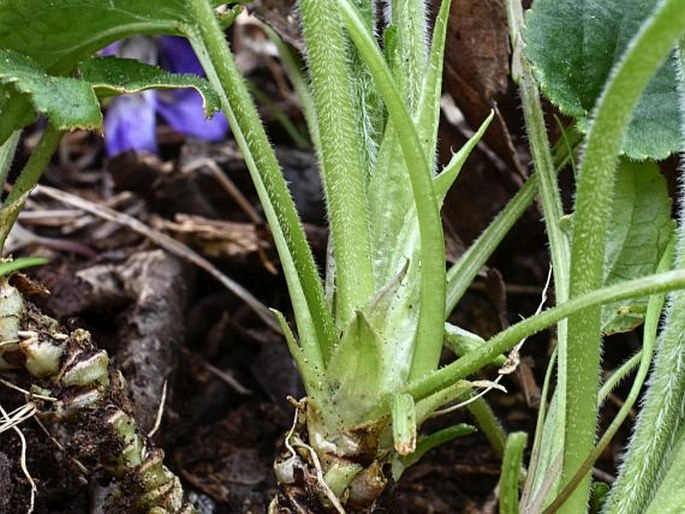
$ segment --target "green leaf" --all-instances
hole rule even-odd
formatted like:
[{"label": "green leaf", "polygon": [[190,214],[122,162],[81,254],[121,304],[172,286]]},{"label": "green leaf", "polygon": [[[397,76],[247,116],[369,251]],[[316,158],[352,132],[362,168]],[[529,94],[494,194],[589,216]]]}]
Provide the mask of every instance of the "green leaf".
[{"label": "green leaf", "polygon": [[369,304],[365,307],[364,312],[370,324],[381,339],[382,347],[381,369],[379,369],[380,381],[380,388],[387,393],[393,392],[407,380],[409,376],[419,312],[418,306],[419,300],[419,266],[417,261],[405,262],[401,269],[385,287],[378,292]]},{"label": "green leaf", "polygon": [[[16,51],[31,58],[43,69],[52,75],[65,75],[71,72],[78,63],[112,42],[134,35],[171,34],[183,36],[194,21],[187,11],[184,0],[92,0],[0,0],[0,48]],[[0,101],[0,110],[4,113],[0,120],[0,143],[4,142],[12,132],[32,122],[28,100],[21,96],[13,95]],[[228,3],[217,0],[211,0],[213,5]]]},{"label": "green leaf", "polygon": [[410,377],[422,376],[437,367],[442,346],[442,328],[445,300],[444,240],[439,210],[432,182],[432,167],[423,151],[419,134],[420,126],[411,118],[404,100],[397,89],[394,78],[373,35],[367,31],[349,0],[339,0],[343,19],[352,41],[358,49],[363,60],[368,67],[388,110],[389,120],[395,128],[406,164],[416,212],[420,242],[420,306],[414,353]]},{"label": "green leaf", "polygon": [[440,204],[442,204],[450,188],[456,180],[462,168],[468,157],[480,141],[491,122],[494,117],[494,109],[479,128],[459,150],[459,151],[453,154],[449,162],[439,175],[434,178],[434,187]]},{"label": "green leaf", "polygon": [[82,79],[90,83],[98,96],[103,97],[121,94],[135,93],[149,89],[195,88],[202,96],[204,101],[204,110],[208,117],[220,109],[220,101],[218,96],[207,80],[193,74],[174,74],[166,71],[159,67],[134,60],[114,57],[100,57],[88,59],[79,64],[78,68]]},{"label": "green leaf", "polygon": [[[655,163],[649,161],[635,162],[623,160],[617,173],[616,190],[612,215],[607,236],[607,249],[605,257],[605,285],[609,285],[630,279],[645,276],[654,272],[667,245],[673,229],[671,218],[671,201],[668,195],[666,182]],[[630,331],[643,322],[648,301],[645,297],[605,305],[602,309],[602,329],[605,334]]]},{"label": "green leaf", "polygon": [[[371,239],[374,255],[374,273],[378,284],[387,284],[402,266],[405,259],[415,260],[418,256],[419,248],[418,225],[411,187],[406,178],[408,173],[397,132],[392,121],[388,120],[383,136],[375,168],[369,179],[367,188],[369,199],[370,219],[375,221],[371,226]],[[440,97],[442,89],[442,75],[443,59],[450,0],[443,0],[436,19],[429,56],[417,106],[413,113],[419,138],[427,159],[433,160],[436,150],[438,125],[440,116]],[[389,26],[385,33],[386,53],[400,52],[392,49],[399,44],[399,32],[396,26]],[[449,174],[442,179],[435,179],[436,197],[441,200],[441,189]],[[400,68],[395,68],[394,72],[399,73]]]},{"label": "green leaf", "polygon": [[[345,427],[349,428],[367,420],[368,413],[377,404],[381,391],[379,386],[381,379],[381,342],[378,336],[363,314],[357,311],[352,321],[344,332],[340,341],[336,347],[326,370],[327,391],[319,403],[324,416],[338,416]],[[335,406],[345,406],[344,410]]]},{"label": "green leaf", "polygon": [[[564,113],[576,118],[580,129],[585,131],[592,111],[614,66],[618,63],[632,37],[654,9],[657,0],[597,0],[585,2],[570,0],[536,0],[526,19],[526,53],[533,66],[535,75],[545,95]],[[632,159],[663,159],[680,148],[678,105],[675,70],[671,62],[666,62],[644,92],[623,142],[622,151]]]},{"label": "green leaf", "polygon": [[102,124],[102,116],[98,100],[91,87],[86,81],[68,77],[55,77],[50,75],[30,58],[11,50],[0,49],[0,82],[13,88],[16,92],[28,96],[36,111],[47,115],[53,125],[59,130],[66,130],[78,128],[89,129],[99,129]]},{"label": "green leaf", "polygon": [[[271,309],[272,313],[274,314],[283,333],[290,352],[296,364],[301,377],[309,395],[315,394],[311,388],[321,383],[321,370],[308,360],[302,348],[298,343],[283,314],[279,310]],[[309,334],[303,334],[303,337],[307,337]]]},{"label": "green leaf", "polygon": [[[184,0],[59,0],[1,0],[0,5],[0,48],[12,49],[29,56],[44,68],[55,73],[67,73],[81,60],[110,43],[135,34],[172,34],[183,35],[183,24],[193,24],[192,18],[188,15]],[[213,5],[234,2],[221,2],[214,0]]]}]

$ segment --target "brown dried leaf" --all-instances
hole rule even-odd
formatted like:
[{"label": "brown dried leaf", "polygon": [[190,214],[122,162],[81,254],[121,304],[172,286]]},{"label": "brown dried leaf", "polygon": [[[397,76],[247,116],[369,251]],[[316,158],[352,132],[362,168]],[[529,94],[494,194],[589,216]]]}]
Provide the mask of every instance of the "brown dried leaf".
[{"label": "brown dried leaf", "polygon": [[212,220],[197,216],[177,214],[174,222],[157,217],[152,220],[152,224],[157,228],[171,233],[178,240],[196,249],[206,257],[215,258],[227,258],[244,257],[259,251],[260,247],[264,247],[266,243],[260,239],[256,228],[254,224],[228,221]]},{"label": "brown dried leaf", "polygon": [[299,23],[295,8],[296,0],[256,0],[248,4],[248,11],[277,32],[283,40],[292,45],[301,51],[305,48],[299,29]]},{"label": "brown dried leaf", "polygon": [[[508,107],[502,104],[515,97],[509,90],[509,69],[510,49],[505,10],[499,0],[453,0],[450,14],[445,53],[445,77],[444,90],[452,96],[471,127],[478,127],[494,107],[498,116],[484,136],[485,142],[513,169],[520,171],[525,169],[518,160],[514,148],[511,135],[499,110]],[[439,0],[434,0],[434,12],[439,7]]]}]

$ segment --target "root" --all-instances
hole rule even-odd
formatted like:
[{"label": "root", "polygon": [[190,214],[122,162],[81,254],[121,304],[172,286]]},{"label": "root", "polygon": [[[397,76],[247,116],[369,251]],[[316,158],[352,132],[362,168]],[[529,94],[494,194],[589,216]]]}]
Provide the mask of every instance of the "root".
[{"label": "root", "polygon": [[[382,467],[372,452],[370,458],[368,453],[351,453],[344,455],[336,443],[321,440],[321,446],[314,442],[317,435],[312,435],[318,415],[315,409],[306,399],[297,402],[290,400],[296,409],[293,424],[286,436],[284,443],[285,451],[275,464],[276,475],[280,485],[280,494],[270,503],[269,514],[344,514],[348,513],[365,514],[372,512],[377,501],[385,490],[387,483]],[[370,434],[364,429],[358,434],[351,432],[340,435],[348,445],[356,449],[368,447],[364,438]],[[378,433],[373,431],[371,438],[377,439]]]},{"label": "root", "polygon": [[293,447],[303,448],[308,452],[316,474],[318,485],[332,505],[339,514],[346,514],[344,509],[341,504],[340,501],[325,481],[322,468],[321,463],[315,450],[310,446],[299,439],[295,434],[295,430],[298,424],[300,412],[300,405],[295,410],[294,421],[290,431],[286,437],[285,442],[286,448],[291,452],[293,459],[298,457]]},{"label": "root", "polygon": [[27,443],[24,435],[18,425],[34,416],[38,411],[35,405],[30,402],[25,405],[8,414],[4,408],[0,405],[0,413],[4,419],[3,423],[0,427],[0,432],[12,428],[17,434],[21,443],[20,466],[25,477],[30,485],[30,490],[29,507],[26,513],[31,514],[34,510],[37,487],[29,471],[26,463]]},{"label": "root", "polygon": [[162,393],[159,406],[153,427],[151,429],[147,434],[147,438],[152,438],[159,428],[161,424],[163,417],[167,394],[167,387],[169,381],[165,380],[162,387]]},{"label": "root", "polygon": [[[126,396],[124,380],[118,371],[110,369],[108,353],[96,348],[91,341],[90,333],[84,330],[65,331],[55,320],[44,315],[31,305],[24,303],[19,292],[4,280],[0,280],[0,341],[11,341],[0,348],[0,364],[27,372],[32,385],[30,390],[14,387],[27,394],[30,402],[9,414],[2,410],[4,421],[0,426],[4,430],[11,428],[21,433],[16,425],[34,416],[40,416],[49,427],[55,441],[63,448],[68,458],[90,472],[102,469],[118,480],[118,487],[111,498],[118,512],[147,512],[153,514],[189,514],[196,511],[185,499],[180,481],[163,463],[164,454],[139,429],[131,414],[132,408]],[[32,486],[32,506],[35,496],[35,486],[23,463],[23,469]],[[20,433],[24,450],[26,441]]]}]

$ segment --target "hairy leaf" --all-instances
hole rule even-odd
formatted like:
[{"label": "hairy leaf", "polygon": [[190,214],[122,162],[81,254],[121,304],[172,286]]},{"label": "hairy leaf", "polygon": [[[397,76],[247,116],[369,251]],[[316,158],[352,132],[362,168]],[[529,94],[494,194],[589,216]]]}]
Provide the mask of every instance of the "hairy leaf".
[{"label": "hairy leaf", "polygon": [[[667,245],[672,231],[671,212],[671,201],[669,197],[665,180],[655,164],[648,161],[640,163],[623,160],[617,175],[616,193],[607,241],[607,250],[605,260],[605,286],[644,276],[654,272]],[[639,298],[605,305],[602,310],[602,328],[605,334],[630,331],[643,322],[648,298]]]},{"label": "hairy leaf", "polygon": [[[392,122],[388,122],[381,144],[374,172],[370,176],[367,188],[369,199],[370,219],[379,220],[371,225],[374,259],[374,273],[378,284],[388,284],[408,258],[414,261],[419,248],[419,240],[415,206],[410,185],[406,179],[408,172],[401,150],[397,132]],[[442,84],[442,70],[445,38],[450,1],[444,0],[436,19],[427,66],[416,110],[413,114],[426,158],[432,160],[435,154],[440,110],[439,101]],[[397,29],[390,26],[386,32],[386,52],[398,43]]]},{"label": "hairy leaf", "polygon": [[[524,35],[527,44],[526,53],[532,64],[534,72],[545,95],[565,113],[576,118],[580,129],[586,130],[593,109],[613,68],[619,61],[632,37],[657,4],[655,0],[595,0],[584,2],[569,0],[537,0],[528,15]],[[671,62],[666,62],[646,89],[636,110],[623,143],[623,152],[632,159],[662,159],[678,149],[680,139],[677,107],[676,74]]]}]

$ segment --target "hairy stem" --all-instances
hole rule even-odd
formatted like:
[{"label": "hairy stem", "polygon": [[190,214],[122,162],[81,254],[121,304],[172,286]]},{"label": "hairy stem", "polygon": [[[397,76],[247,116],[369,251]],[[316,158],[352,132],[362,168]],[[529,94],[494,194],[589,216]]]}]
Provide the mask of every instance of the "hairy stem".
[{"label": "hairy stem", "polygon": [[[611,217],[616,165],[622,139],[642,92],[685,30],[685,9],[681,0],[664,0],[637,35],[599,100],[588,138],[578,177],[572,240],[570,294],[572,298],[596,289],[602,285],[607,222]],[[565,447],[561,479],[562,486],[568,483],[593,449],[595,437],[600,356],[600,323],[601,309],[599,305],[583,310],[568,319],[568,374],[575,379],[567,382],[566,401]],[[589,493],[590,479],[589,473],[558,511],[563,514],[576,514],[585,510]]]},{"label": "hairy stem", "polygon": [[404,102],[394,84],[394,79],[378,47],[365,29],[354,8],[347,0],[340,0],[341,11],[351,37],[368,67],[386,104],[391,119],[395,125],[407,166],[417,213],[421,246],[420,254],[421,262],[420,311],[415,346],[415,350],[410,377],[415,378],[421,377],[437,366],[443,342],[445,291],[445,275],[444,242],[436,196],[434,191],[431,170],[422,149],[417,132]]},{"label": "hairy stem", "polygon": [[[572,492],[576,485],[591,468],[610,442],[626,418],[637,400],[649,370],[656,341],[660,318],[666,298],[665,293],[653,295],[649,298],[643,333],[643,347],[640,353],[640,365],[628,396],[618,412],[590,455],[554,501],[545,509],[545,514],[557,512],[556,510]],[[663,272],[670,269],[673,258],[674,243],[671,243],[660,261],[657,272]],[[597,402],[598,408],[603,399],[601,394],[605,388],[601,388]],[[616,374],[621,375],[621,369]],[[634,505],[635,501],[629,504]]]},{"label": "hairy stem", "polygon": [[[603,305],[610,302],[645,296],[666,291],[685,288],[685,270],[677,270],[653,275],[594,290],[585,294],[572,298],[567,302],[547,310],[511,326],[488,340],[486,344],[461,358],[424,378],[411,383],[403,390],[413,395],[416,402],[438,392],[467,377],[487,365],[500,354],[506,352],[522,340],[553,325],[559,321],[585,309]],[[387,404],[377,406],[376,413],[381,415],[387,412]],[[592,401],[596,403],[596,395]]]},{"label": "hairy stem", "polygon": [[346,42],[337,0],[300,0],[298,4],[304,39],[306,43],[311,85],[318,122],[321,167],[328,208],[330,227],[334,245],[336,272],[336,313],[339,328],[343,329],[352,321],[355,311],[363,307],[373,295],[374,288],[365,192],[363,186],[365,182],[365,173],[362,168],[363,156],[357,123],[361,118],[357,112],[346,49]]},{"label": "hairy stem", "polygon": [[[683,310],[685,295],[680,291],[675,291],[668,296],[667,312],[659,342],[650,383],[623,462],[620,467],[618,476],[605,507],[604,512],[612,514],[624,514],[644,512],[657,490],[655,484],[661,484],[665,472],[664,465],[675,440],[675,436],[683,422],[683,407],[682,400],[685,393],[685,338],[685,316]],[[683,176],[683,162],[681,157],[679,205],[679,227],[676,233],[676,256],[674,266],[677,270],[685,268],[685,180]],[[681,116],[681,137],[685,138],[685,119],[682,108],[685,104],[685,85],[683,81],[683,44],[681,41],[679,61]]]},{"label": "hairy stem", "polygon": [[[325,300],[321,281],[295,207],[275,156],[244,81],[227,46],[224,35],[207,0],[187,0],[187,5],[197,23],[196,27],[187,27],[189,40],[197,54],[210,81],[221,97],[222,105],[231,124],[234,136],[242,151],[256,187],[279,252],[291,296],[304,351],[311,366],[323,370],[325,360],[331,350],[336,339],[332,316]],[[306,327],[312,327],[315,337],[309,337],[310,330]]]},{"label": "hairy stem", "polygon": [[6,239],[24,204],[26,196],[38,182],[58,146],[64,132],[57,129],[52,125],[48,125],[26,164],[17,179],[6,201],[0,217],[0,251],[4,246]]}]

